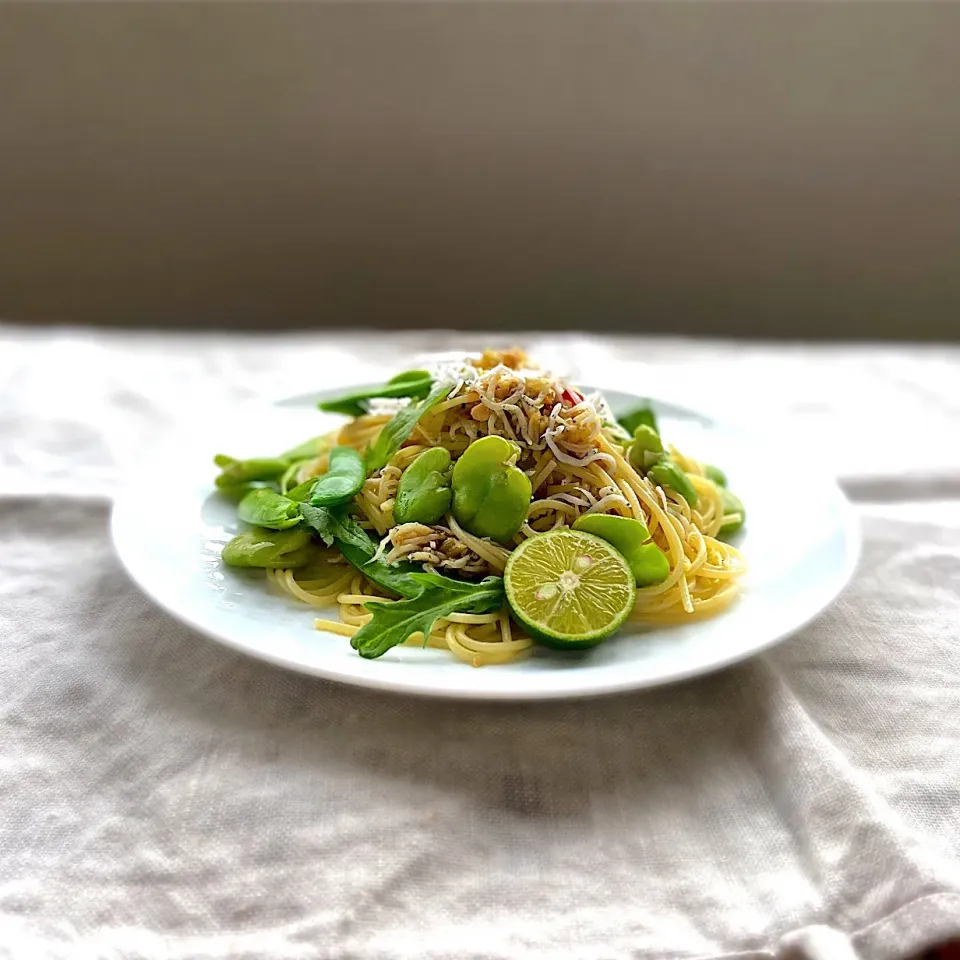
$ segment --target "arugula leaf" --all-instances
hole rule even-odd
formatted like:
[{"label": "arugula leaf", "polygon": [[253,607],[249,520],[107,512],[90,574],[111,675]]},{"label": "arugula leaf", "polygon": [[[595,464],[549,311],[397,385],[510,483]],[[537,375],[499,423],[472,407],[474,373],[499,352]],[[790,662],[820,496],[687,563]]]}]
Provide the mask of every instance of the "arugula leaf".
[{"label": "arugula leaf", "polygon": [[627,433],[631,438],[639,425],[646,425],[651,427],[654,431],[659,432],[655,414],[652,408],[647,404],[617,416],[617,420]]},{"label": "arugula leaf", "polygon": [[369,400],[376,398],[400,398],[404,397],[419,398],[427,395],[433,383],[431,375],[426,370],[412,370],[399,374],[386,383],[375,387],[362,389],[328,401],[321,401],[318,405],[320,409],[326,412],[340,413],[350,416],[360,416],[367,412]]},{"label": "arugula leaf", "polygon": [[333,507],[314,506],[308,503],[301,503],[300,508],[304,523],[315,531],[329,547],[335,540],[342,545],[351,544],[372,556],[376,548],[369,536],[346,512],[346,504]]},{"label": "arugula leaf", "polygon": [[412,403],[398,412],[395,417],[384,426],[374,443],[367,452],[366,463],[368,472],[374,472],[386,465],[407,439],[421,418],[434,406],[447,396],[454,386],[451,381],[444,381],[434,385],[429,394],[420,403]]},{"label": "arugula leaf", "polygon": [[403,597],[417,597],[424,588],[410,576],[423,570],[419,566],[405,562],[390,564],[376,555],[377,545],[357,523],[347,515],[345,504],[334,507],[317,507],[310,504],[302,504],[301,509],[306,523],[319,533],[329,546],[334,540],[344,558],[371,581]]},{"label": "arugula leaf", "polygon": [[343,556],[367,578],[378,585],[403,597],[410,598],[418,596],[424,588],[413,579],[413,575],[421,571],[419,566],[403,561],[391,565],[381,558],[374,558],[372,554],[362,550],[356,545],[339,541],[338,546]]},{"label": "arugula leaf", "polygon": [[331,507],[320,507],[307,503],[301,503],[300,508],[305,524],[317,532],[329,547],[335,540],[340,551],[347,560],[371,581],[403,597],[409,598],[418,596],[424,588],[411,577],[421,568],[409,563],[388,564],[381,558],[375,558],[377,545],[361,527],[346,513],[346,505]]},{"label": "arugula leaf", "polygon": [[[452,595],[472,596],[476,594],[477,588],[484,585],[502,585],[502,578],[493,576],[488,577],[478,583],[454,579],[444,575],[422,570],[411,575],[424,589],[431,588],[441,589]],[[471,612],[484,613],[488,610],[479,610]]]},{"label": "arugula leaf", "polygon": [[490,577],[477,584],[456,581],[436,574],[422,573],[409,576],[424,588],[418,596],[389,604],[369,603],[364,606],[373,616],[353,637],[350,644],[362,657],[370,659],[379,657],[393,647],[402,643],[413,634],[419,632],[428,638],[436,620],[455,612],[482,613],[500,609],[505,601],[502,578]]},{"label": "arugula leaf", "polygon": [[[304,524],[313,530],[329,545],[336,542],[343,556],[370,580],[406,599],[390,604],[366,604],[375,617],[356,634],[352,642],[364,657],[377,657],[424,627],[415,624],[425,624],[425,636],[429,634],[435,620],[455,611],[486,612],[500,608],[505,600],[501,578],[490,577],[478,584],[454,580],[437,574],[419,572],[415,565],[403,562],[390,565],[376,555],[376,544],[347,512],[346,504],[328,508],[301,502],[300,507]],[[401,611],[384,616],[379,610],[387,607]],[[414,610],[406,604],[418,604]]]}]

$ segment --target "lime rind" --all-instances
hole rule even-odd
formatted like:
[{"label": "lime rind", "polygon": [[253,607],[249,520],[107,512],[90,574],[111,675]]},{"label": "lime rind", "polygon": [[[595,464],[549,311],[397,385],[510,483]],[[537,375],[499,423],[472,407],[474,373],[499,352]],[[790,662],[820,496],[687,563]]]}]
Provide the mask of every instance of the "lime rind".
[{"label": "lime rind", "polygon": [[626,559],[608,542],[592,534],[567,529],[541,534],[525,541],[510,556],[504,574],[504,585],[513,616],[533,638],[546,645],[561,649],[573,649],[593,646],[603,641],[617,630],[633,610],[636,594],[634,578]]}]

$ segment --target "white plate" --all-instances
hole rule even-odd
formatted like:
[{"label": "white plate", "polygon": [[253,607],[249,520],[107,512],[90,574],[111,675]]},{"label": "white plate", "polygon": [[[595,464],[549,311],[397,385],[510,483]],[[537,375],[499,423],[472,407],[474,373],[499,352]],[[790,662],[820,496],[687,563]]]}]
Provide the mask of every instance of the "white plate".
[{"label": "white plate", "polygon": [[[753,438],[700,414],[654,400],[664,436],[692,457],[722,465],[749,512],[746,531],[738,543],[750,566],[742,596],[731,609],[708,621],[652,629],[628,625],[607,643],[575,655],[538,648],[530,658],[506,665],[474,669],[440,650],[399,647],[377,660],[363,660],[351,648],[348,639],[312,629],[317,610],[271,590],[261,571],[230,570],[220,562],[221,546],[239,530],[234,505],[213,493],[213,453],[226,452],[239,457],[269,455],[335,426],[343,419],[316,411],[319,394],[261,407],[182,426],[174,442],[131,473],[115,503],[112,519],[113,540],[122,562],[144,591],[176,618],[232,648],[294,670],[367,687],[434,696],[483,699],[541,699],[594,695],[649,687],[715,670],[764,650],[805,624],[832,601],[853,573],[859,550],[859,524],[833,479],[807,467],[810,458],[772,437]],[[638,399],[622,392],[605,390],[615,413],[629,408]]]}]

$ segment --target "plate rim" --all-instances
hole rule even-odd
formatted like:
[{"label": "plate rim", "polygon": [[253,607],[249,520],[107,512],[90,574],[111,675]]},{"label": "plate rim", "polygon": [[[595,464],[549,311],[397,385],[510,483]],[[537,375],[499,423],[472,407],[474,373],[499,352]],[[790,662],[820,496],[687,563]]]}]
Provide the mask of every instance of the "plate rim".
[{"label": "plate rim", "polygon": [[[301,662],[235,638],[228,630],[215,627],[169,602],[163,591],[155,589],[151,578],[146,577],[135,550],[128,548],[123,516],[130,507],[132,485],[124,477],[111,504],[109,527],[114,551],[128,576],[142,593],[176,621],[227,648],[256,659],[300,674],[380,692],[437,699],[512,702],[571,700],[648,690],[714,673],[764,653],[806,627],[829,608],[848,585],[856,570],[862,553],[862,531],[859,517],[835,477],[820,478],[834,499],[842,517],[843,562],[811,612],[773,631],[765,640],[746,649],[736,648],[706,663],[700,660],[652,677],[633,676],[629,673],[591,678],[583,688],[531,687],[520,689],[434,685],[419,679],[413,671],[409,679],[371,673],[349,674],[332,665]],[[666,398],[644,397],[613,385],[607,389],[674,409],[679,414],[744,437],[743,425],[719,420]],[[297,407],[305,401],[365,386],[351,384],[327,391],[315,391],[243,404],[249,408]],[[168,436],[175,437],[180,423],[172,425]],[[473,672],[464,670],[465,678]]]}]

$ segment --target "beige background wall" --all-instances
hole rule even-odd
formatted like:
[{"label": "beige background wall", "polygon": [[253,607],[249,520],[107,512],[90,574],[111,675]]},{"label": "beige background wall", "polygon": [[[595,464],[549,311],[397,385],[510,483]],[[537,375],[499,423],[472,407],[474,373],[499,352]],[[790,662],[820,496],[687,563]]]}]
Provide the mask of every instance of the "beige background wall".
[{"label": "beige background wall", "polygon": [[960,4],[407,4],[0,5],[0,315],[11,319],[121,323],[551,325],[798,335],[818,334],[960,336]]}]

